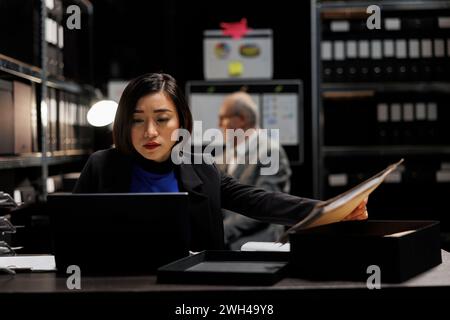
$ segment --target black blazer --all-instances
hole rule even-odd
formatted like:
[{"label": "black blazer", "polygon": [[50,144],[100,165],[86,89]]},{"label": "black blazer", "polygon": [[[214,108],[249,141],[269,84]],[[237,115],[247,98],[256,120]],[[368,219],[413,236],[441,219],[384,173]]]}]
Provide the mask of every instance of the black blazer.
[{"label": "black blazer", "polygon": [[[189,193],[189,205],[188,212],[191,217],[192,235],[191,250],[198,251],[224,248],[223,221],[221,208],[231,210],[259,220],[286,225],[292,225],[305,217],[317,202],[316,200],[301,198],[279,192],[269,192],[262,189],[240,183],[229,175],[223,174],[213,165],[203,164],[182,164],[176,167],[176,175],[178,179],[180,191],[185,191]],[[131,158],[121,154],[115,148],[99,151],[90,156],[75,186],[74,193],[126,193],[130,191],[132,162]]]}]

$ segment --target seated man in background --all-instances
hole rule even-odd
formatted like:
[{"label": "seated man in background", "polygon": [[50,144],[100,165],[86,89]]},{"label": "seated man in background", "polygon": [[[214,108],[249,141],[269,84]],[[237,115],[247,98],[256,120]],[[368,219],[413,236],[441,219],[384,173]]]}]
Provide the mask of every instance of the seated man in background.
[{"label": "seated man in background", "polygon": [[[225,139],[230,139],[226,133],[226,129],[241,129],[249,134],[245,136],[245,141],[235,141],[232,145],[236,147],[232,150],[226,150],[223,155],[217,155],[222,158],[222,165],[219,161],[217,166],[221,171],[229,174],[244,184],[253,185],[269,191],[279,191],[288,193],[290,189],[290,182],[291,170],[287,156],[280,144],[268,142],[270,146],[270,153],[279,152],[279,169],[275,174],[267,175],[261,175],[261,169],[265,166],[259,162],[254,164],[247,161],[243,164],[235,163],[238,156],[248,158],[262,150],[257,147],[265,136],[258,135],[259,114],[257,105],[246,92],[238,92],[228,95],[221,106],[219,116],[219,125],[225,134]],[[284,231],[284,226],[271,224],[252,219],[240,214],[229,211],[224,211],[224,234],[226,246],[232,250],[239,250],[244,243],[251,241],[276,241]],[[245,148],[238,148],[240,143],[245,143]]]}]

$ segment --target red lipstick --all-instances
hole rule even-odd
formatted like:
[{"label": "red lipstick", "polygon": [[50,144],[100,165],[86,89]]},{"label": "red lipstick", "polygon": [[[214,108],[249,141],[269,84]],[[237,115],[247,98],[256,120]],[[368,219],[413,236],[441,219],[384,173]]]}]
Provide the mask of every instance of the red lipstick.
[{"label": "red lipstick", "polygon": [[161,144],[154,142],[149,142],[145,144],[144,143],[143,147],[149,150],[152,150],[160,146]]}]

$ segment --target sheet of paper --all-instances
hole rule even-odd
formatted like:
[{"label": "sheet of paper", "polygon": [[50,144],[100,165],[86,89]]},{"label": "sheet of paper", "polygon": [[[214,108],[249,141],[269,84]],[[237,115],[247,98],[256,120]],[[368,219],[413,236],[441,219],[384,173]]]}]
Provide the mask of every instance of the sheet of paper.
[{"label": "sheet of paper", "polygon": [[0,268],[19,269],[29,269],[32,271],[56,271],[55,257],[52,255],[17,255],[15,256],[0,256]]}]

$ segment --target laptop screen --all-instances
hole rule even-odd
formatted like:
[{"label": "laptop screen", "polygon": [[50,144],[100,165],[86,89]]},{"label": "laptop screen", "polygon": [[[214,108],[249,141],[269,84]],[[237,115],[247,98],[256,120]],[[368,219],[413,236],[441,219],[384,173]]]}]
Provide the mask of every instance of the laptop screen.
[{"label": "laptop screen", "polygon": [[65,273],[68,266],[73,265],[78,265],[83,273],[113,274],[153,273],[160,266],[188,255],[189,251],[190,235],[189,217],[186,210],[188,203],[188,193],[115,193],[113,194],[53,194],[48,196],[48,203],[53,239],[53,247],[58,271]]}]

